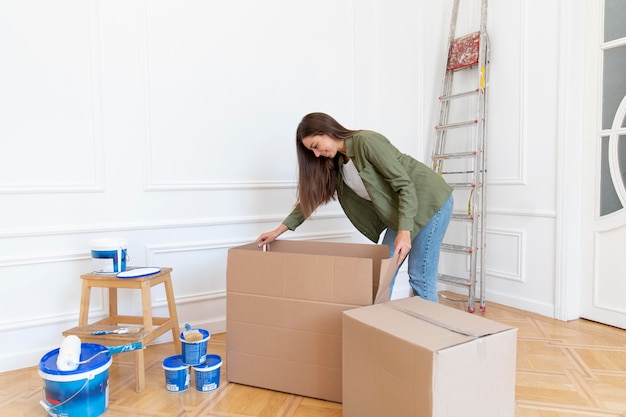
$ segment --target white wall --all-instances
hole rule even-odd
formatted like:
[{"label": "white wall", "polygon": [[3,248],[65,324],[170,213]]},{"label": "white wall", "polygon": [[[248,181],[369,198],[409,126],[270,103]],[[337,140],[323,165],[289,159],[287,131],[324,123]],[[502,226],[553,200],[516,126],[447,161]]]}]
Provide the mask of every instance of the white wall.
[{"label": "white wall", "polygon": [[[225,331],[225,287],[227,248],[249,242],[281,221],[294,203],[296,173],[294,131],[301,117],[312,110],[330,113],[348,128],[371,128],[385,133],[402,151],[428,161],[444,62],[450,5],[446,2],[397,0],[237,1],[106,0],[6,0],[0,2],[0,197],[2,210],[0,220],[0,371],[35,365],[44,353],[60,345],[62,331],[76,325],[80,298],[80,275],[91,270],[89,239],[121,236],[129,241],[130,265],[171,266],[179,319],[215,332]],[[572,47],[560,27],[562,9],[578,11],[577,6],[535,0],[491,1],[488,26],[492,49],[490,92],[487,299],[551,316],[558,309],[556,255],[560,243],[557,201],[560,185],[557,167],[563,100],[579,99],[578,93],[559,88],[560,49]],[[364,242],[335,204],[330,204],[287,238]],[[106,315],[106,295],[99,291],[92,299],[91,319]],[[122,293],[123,310],[133,314],[142,310],[136,293]],[[154,314],[166,314],[162,289],[153,290]],[[409,291],[405,280],[398,278],[396,297]],[[460,29],[477,25],[475,16],[460,21]]]}]

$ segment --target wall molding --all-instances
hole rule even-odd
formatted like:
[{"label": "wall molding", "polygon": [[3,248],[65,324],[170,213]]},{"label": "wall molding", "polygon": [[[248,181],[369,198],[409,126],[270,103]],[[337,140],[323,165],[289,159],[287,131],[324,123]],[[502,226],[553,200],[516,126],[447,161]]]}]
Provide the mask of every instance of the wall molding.
[{"label": "wall molding", "polygon": [[535,218],[541,218],[554,219],[557,217],[557,213],[554,211],[532,210],[518,210],[507,208],[496,208],[492,209],[488,209],[486,212],[488,218],[490,215],[507,216],[513,216]]},{"label": "wall molding", "polygon": [[[519,57],[522,64],[520,69],[521,73],[519,89],[520,105],[520,110],[519,117],[520,127],[518,149],[520,160],[518,175],[519,184],[526,184],[527,172],[527,149],[526,144],[528,141],[527,134],[528,94],[528,78],[531,73],[528,68],[527,51],[530,49],[528,45],[529,41],[528,37],[529,29],[528,13],[527,9],[529,6],[527,0],[521,0],[519,13],[520,19],[520,40],[521,40]],[[503,183],[507,185],[511,184]]]},{"label": "wall molding", "polygon": [[[176,305],[186,305],[204,302],[209,301],[213,301],[227,298],[225,289],[224,291],[215,291],[211,292],[197,293],[197,295],[189,296],[191,295],[176,297],[175,295]],[[160,298],[158,299],[154,299],[153,304],[153,308],[167,308],[168,306],[167,300],[164,298]]]},{"label": "wall molding", "polygon": [[[75,313],[57,315],[42,315],[36,318],[25,320],[5,320],[0,322],[0,331],[9,331],[20,330],[30,328],[37,328],[45,326],[56,325],[63,323],[76,323],[78,319],[78,309]],[[100,314],[97,311],[96,314]]]},{"label": "wall molding", "polygon": [[[15,331],[30,328],[42,328],[48,326],[58,326],[63,324],[68,328],[76,325],[78,321],[80,303],[77,303],[75,309],[71,313],[52,315],[47,312],[26,320],[6,320],[0,321],[0,332],[7,331]],[[94,288],[91,294],[89,314],[90,321],[101,319],[109,315],[108,304],[108,293],[102,289]]]},{"label": "wall molding", "polygon": [[27,256],[7,257],[0,258],[0,267],[7,267],[22,266],[42,264],[51,263],[81,261],[91,259],[91,253],[84,251],[64,251],[52,254]]},{"label": "wall molding", "polygon": [[[151,81],[149,55],[148,7],[150,2],[146,0],[137,0],[136,5],[136,13],[138,32],[138,71],[140,79],[139,92],[139,112],[141,119],[139,130],[143,147],[143,189],[148,192],[242,190],[296,189],[298,183],[293,180],[244,181],[196,181],[192,180],[175,181],[159,180],[155,179],[155,165],[153,159],[152,122],[153,118],[151,104]],[[369,93],[375,96],[377,110],[374,114],[379,124],[380,110],[383,106],[381,95],[381,74],[380,51],[381,47],[380,32],[380,18],[372,20],[376,23],[374,30],[376,35],[375,50],[376,58],[373,67],[375,84]],[[348,23],[352,25],[352,44],[356,45],[358,38],[355,27],[355,7],[373,7],[373,16],[380,17],[380,0],[369,0],[363,3],[352,0],[346,0]],[[352,84],[353,118],[358,111],[357,104],[364,101],[361,97],[357,97],[354,87],[357,82],[355,78],[357,63],[357,55],[359,48],[355,46],[353,50],[352,71]],[[367,82],[368,87],[373,83]],[[366,61],[371,64],[371,60]]]},{"label": "wall molding", "polygon": [[144,191],[207,191],[224,190],[228,191],[251,190],[284,189],[297,189],[297,182],[292,180],[256,181],[218,181],[196,182],[182,182],[178,183],[172,182],[167,182],[156,183],[148,181],[149,177],[147,175],[144,187]]},{"label": "wall molding", "polygon": [[[76,193],[100,193],[105,191],[104,185],[99,180],[93,184],[66,184],[44,183],[25,185],[20,185],[16,184],[12,185],[0,185],[0,195],[5,194],[53,194]],[[100,178],[103,175],[99,174]]]},{"label": "wall molding", "polygon": [[487,287],[486,294],[487,302],[486,306],[488,311],[490,301],[507,306],[523,310],[528,311],[548,317],[553,317],[554,309],[554,305],[540,302],[535,299],[522,297],[508,293],[504,293],[497,291],[491,291]]},{"label": "wall molding", "polygon": [[[518,92],[517,94],[519,106],[518,118],[519,122],[519,133],[511,132],[511,136],[516,136],[518,140],[517,147],[517,152],[519,164],[517,174],[512,176],[496,178],[487,176],[487,185],[501,185],[506,186],[527,184],[527,146],[528,140],[527,136],[528,110],[528,89],[529,83],[528,78],[530,74],[527,61],[529,46],[529,41],[528,34],[532,32],[529,28],[528,11],[529,3],[525,0],[520,0],[517,16],[519,16],[519,54],[520,66],[519,71],[521,75],[517,88]],[[502,64],[503,68],[507,64]],[[488,136],[493,138],[493,134]],[[508,154],[514,154],[513,151]]]},{"label": "wall molding", "polygon": [[[121,223],[75,226],[64,226],[44,228],[28,229],[20,229],[4,231],[0,231],[0,239],[78,234],[107,233],[112,233],[132,231],[153,230],[179,228],[208,227],[230,225],[255,224],[273,223],[283,221],[286,215],[285,213],[262,216],[242,216],[236,217],[202,218],[183,220],[125,223]],[[345,214],[341,211],[334,211],[332,212],[320,213],[312,215],[311,220],[328,220],[340,218],[345,218]]]},{"label": "wall molding", "polygon": [[87,5],[87,14],[86,18],[88,35],[87,50],[89,57],[89,65],[88,72],[91,83],[89,94],[91,98],[89,105],[91,109],[91,124],[92,128],[89,136],[94,143],[94,155],[92,156],[94,164],[94,183],[84,182],[51,183],[44,181],[30,184],[3,182],[0,186],[0,194],[45,194],[68,193],[97,193],[105,191],[104,178],[104,140],[102,114],[102,93],[101,89],[102,79],[100,57],[101,52],[100,43],[100,29],[99,24],[100,18],[98,8],[98,0],[88,0]]},{"label": "wall molding", "polygon": [[[524,269],[525,261],[525,249],[526,235],[525,231],[520,230],[516,231],[510,230],[502,230],[490,229],[486,231],[487,236],[492,235],[500,235],[515,239],[517,243],[516,269],[512,272],[502,271],[487,267],[485,271],[486,275],[523,284],[526,282],[526,278]],[[486,250],[489,250],[488,245]]]},{"label": "wall molding", "polygon": [[[558,79],[557,168],[556,210],[558,214],[555,232],[555,278],[554,317],[561,320],[579,319],[581,298],[581,251],[580,242],[582,238],[581,225],[582,175],[581,168],[583,124],[583,99],[579,100],[572,99],[572,91],[578,91],[579,86],[585,84],[578,45],[584,45],[584,37],[577,28],[585,25],[582,7],[576,7],[568,2],[560,2],[559,62]],[[582,91],[578,97],[582,97]]]}]

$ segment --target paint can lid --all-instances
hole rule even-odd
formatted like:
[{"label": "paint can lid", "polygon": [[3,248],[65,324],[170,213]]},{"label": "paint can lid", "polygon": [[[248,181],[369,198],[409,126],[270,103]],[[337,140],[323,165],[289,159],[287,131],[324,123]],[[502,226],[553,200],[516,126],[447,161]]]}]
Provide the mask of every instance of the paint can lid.
[{"label": "paint can lid", "polygon": [[222,365],[222,359],[219,355],[213,354],[208,354],[206,357],[206,362],[200,365],[194,365],[194,370],[202,372],[203,371],[210,371],[214,370],[218,368]]},{"label": "paint can lid", "polygon": [[182,359],[182,355],[174,355],[176,356],[171,356],[164,359],[162,367],[167,370],[179,370],[184,369],[189,367],[189,365],[185,364]]},{"label": "paint can lid", "polygon": [[[84,361],[88,359],[93,358],[85,363],[79,365],[77,369],[68,371],[62,371],[57,368],[57,358],[59,354],[60,348],[57,348],[49,352],[42,357],[39,364],[39,370],[45,374],[56,375],[75,375],[84,373],[98,368],[104,365],[109,365],[112,359],[110,354],[108,352],[108,348],[100,344],[82,343],[81,348],[80,360]],[[106,353],[99,353],[106,350]]]}]

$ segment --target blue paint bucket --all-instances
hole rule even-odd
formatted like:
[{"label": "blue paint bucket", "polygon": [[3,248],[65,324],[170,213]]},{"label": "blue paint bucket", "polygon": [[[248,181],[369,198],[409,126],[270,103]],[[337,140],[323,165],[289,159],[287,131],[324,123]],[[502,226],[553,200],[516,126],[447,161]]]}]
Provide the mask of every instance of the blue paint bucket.
[{"label": "blue paint bucket", "polygon": [[184,391],[190,387],[190,376],[189,365],[183,363],[181,355],[176,355],[166,358],[163,362],[163,367],[165,371],[166,389],[171,392],[179,392]]},{"label": "blue paint bucket", "polygon": [[203,392],[208,392],[213,391],[219,388],[220,380],[220,373],[222,364],[222,360],[219,355],[209,354],[207,356],[204,364],[193,367],[195,380],[196,390]]},{"label": "blue paint bucket", "polygon": [[[57,366],[57,360],[60,348],[51,351],[42,357],[39,364],[38,374],[44,379],[44,389],[41,404],[46,410],[50,416],[63,417],[97,417],[104,413],[108,405],[108,382],[109,370],[112,360],[107,348],[99,344],[81,343],[80,361],[94,357],[87,362],[79,365],[77,369],[70,371],[60,371]],[[98,354],[102,351],[107,353]]]},{"label": "blue paint bucket", "polygon": [[186,340],[184,334],[186,333],[182,331],[179,337],[182,345],[182,358],[184,363],[190,365],[198,365],[203,364],[206,360],[207,346],[210,334],[207,330],[201,329],[192,329],[199,331],[202,335],[202,340]]},{"label": "blue paint bucket", "polygon": [[110,274],[122,272],[126,270],[127,252],[127,243],[124,239],[110,238],[104,238],[102,239],[94,239],[90,241],[91,252],[93,269],[95,273]]}]

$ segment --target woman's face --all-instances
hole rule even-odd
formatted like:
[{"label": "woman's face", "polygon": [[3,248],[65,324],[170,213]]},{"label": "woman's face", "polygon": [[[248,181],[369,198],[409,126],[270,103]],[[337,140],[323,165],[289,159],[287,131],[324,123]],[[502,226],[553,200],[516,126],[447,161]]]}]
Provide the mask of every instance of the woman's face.
[{"label": "woman's face", "polygon": [[334,158],[338,152],[344,153],[343,152],[344,141],[334,139],[330,136],[326,134],[322,134],[320,135],[314,135],[308,136],[302,139],[302,144],[314,153],[316,157]]}]

